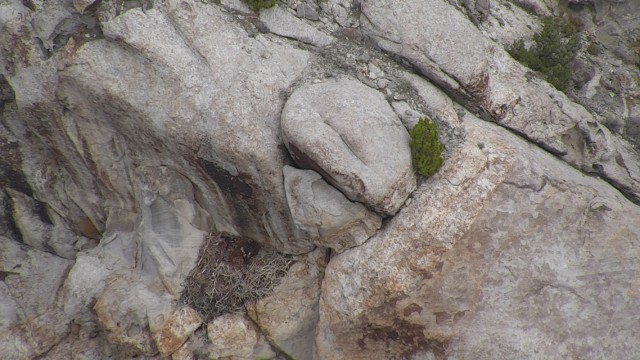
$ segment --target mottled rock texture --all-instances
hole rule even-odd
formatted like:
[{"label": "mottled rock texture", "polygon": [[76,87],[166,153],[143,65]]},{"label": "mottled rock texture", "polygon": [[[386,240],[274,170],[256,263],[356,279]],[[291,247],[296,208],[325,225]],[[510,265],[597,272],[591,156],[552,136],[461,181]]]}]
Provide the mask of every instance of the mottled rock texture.
[{"label": "mottled rock texture", "polygon": [[285,189],[288,203],[296,228],[299,232],[299,237],[309,239],[318,246],[330,248],[339,251],[362,244],[381,227],[381,218],[361,204],[349,201],[341,192],[327,183],[319,174],[312,170],[300,170],[287,165],[283,170]]},{"label": "mottled rock texture", "polygon": [[[639,9],[633,1],[483,0],[375,0],[279,1],[274,9],[251,11],[242,0],[203,1],[189,0],[0,0],[0,358],[5,359],[417,359],[635,359],[638,353],[640,266],[640,132]],[[513,60],[506,50],[514,40],[531,38],[541,27],[541,16],[562,16],[578,27],[581,48],[572,66],[572,84],[565,94],[554,90],[541,77]],[[267,273],[286,273],[282,278],[262,278],[259,271],[234,290],[254,293],[267,283],[273,292],[213,319],[197,312],[183,293],[184,282],[219,295],[227,273],[193,277],[193,271],[209,274],[224,262],[233,276],[248,272],[257,253]],[[444,161],[440,171],[428,179],[417,178],[412,170],[407,131],[424,115],[438,123]],[[282,268],[272,269],[269,254],[285,260]],[[207,250],[219,261],[207,267]]]},{"label": "mottled rock texture", "polygon": [[[560,161],[532,146],[513,137],[507,132],[467,114],[462,120],[468,138],[445,163],[441,171],[418,189],[411,203],[364,245],[344,252],[331,260],[323,283],[317,341],[319,359],[366,359],[375,357],[479,359],[502,358],[525,358],[535,354],[552,359],[589,357],[596,352],[605,358],[622,359],[640,350],[629,342],[619,344],[618,339],[633,339],[638,333],[633,316],[639,303],[635,293],[640,230],[637,220],[640,210],[607,184],[568,168]],[[610,330],[616,333],[615,340],[608,335]]]},{"label": "mottled rock texture", "polygon": [[383,215],[394,215],[415,186],[415,177],[412,170],[407,131],[380,92],[373,90],[353,79],[334,79],[298,88],[286,102],[282,116],[282,130],[285,142],[296,163],[301,167],[312,169],[321,174],[325,180],[340,190],[351,200],[361,202]]},{"label": "mottled rock texture", "polygon": [[382,48],[406,58],[428,78],[449,92],[464,105],[483,114],[487,118],[522,135],[560,157],[570,164],[586,172],[602,175],[631,196],[635,202],[640,203],[640,168],[637,164],[637,155],[627,142],[621,141],[581,106],[577,106],[561,93],[527,75],[527,69],[515,61],[496,43],[483,37],[481,32],[465,17],[445,0],[413,1],[396,2],[391,0],[375,0],[362,3],[363,16],[367,19],[363,26]]}]

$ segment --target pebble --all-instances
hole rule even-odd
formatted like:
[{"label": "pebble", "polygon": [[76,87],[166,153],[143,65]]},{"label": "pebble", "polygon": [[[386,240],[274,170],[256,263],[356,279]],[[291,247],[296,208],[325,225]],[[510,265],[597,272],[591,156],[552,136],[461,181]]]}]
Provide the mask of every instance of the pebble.
[{"label": "pebble", "polygon": [[385,74],[379,67],[372,63],[369,63],[368,65],[369,75],[368,75],[370,79],[374,80],[384,76]]},{"label": "pebble", "polygon": [[389,82],[389,80],[385,78],[381,78],[376,81],[376,83],[379,89],[383,89],[386,88]]},{"label": "pebble", "polygon": [[371,60],[371,56],[369,54],[365,53],[361,54],[356,57],[356,60],[364,62],[369,62],[367,61]]}]

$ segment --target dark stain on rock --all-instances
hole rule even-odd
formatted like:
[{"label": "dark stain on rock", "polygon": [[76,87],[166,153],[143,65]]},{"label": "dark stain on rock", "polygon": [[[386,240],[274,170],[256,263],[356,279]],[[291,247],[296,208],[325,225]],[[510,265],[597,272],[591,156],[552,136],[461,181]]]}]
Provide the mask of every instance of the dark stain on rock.
[{"label": "dark stain on rock", "polygon": [[[290,143],[288,146],[289,151],[295,163],[302,169],[310,169],[315,171],[323,177],[323,179],[335,188],[341,191],[342,187],[333,176],[326,171],[314,160],[294,145]],[[365,192],[366,188],[363,181],[359,178],[342,174],[338,174],[350,180],[349,181],[349,186],[357,192],[361,194]],[[344,194],[348,199],[349,197]]]},{"label": "dark stain on rock", "polygon": [[10,34],[5,46],[0,49],[0,55],[6,59],[6,65],[4,70],[10,75],[15,75],[17,68],[30,66],[30,43],[33,36],[26,25],[21,25],[14,34]]},{"label": "dark stain on rock", "polygon": [[19,242],[24,243],[24,239],[13,217],[13,208],[12,203],[7,193],[4,191],[0,193],[0,204],[2,204],[2,214],[0,214],[0,226],[2,231],[2,235],[15,240]]},{"label": "dark stain on rock", "polygon": [[451,321],[452,320],[452,316],[448,312],[442,311],[440,312],[436,312],[434,313],[436,320],[436,324],[441,325],[442,325]]},{"label": "dark stain on rock", "polygon": [[82,235],[88,238],[96,240],[100,240],[101,236],[100,232],[98,230],[92,221],[87,217],[84,218],[79,221],[79,230]]},{"label": "dark stain on rock", "polygon": [[[27,196],[33,199],[33,213],[44,223],[52,225],[52,221],[48,215],[47,204],[34,199],[34,192],[27,180],[26,175],[21,171],[22,167],[22,156],[19,142],[4,138],[0,138],[0,169],[0,188],[5,189],[10,188]],[[14,211],[11,199],[7,193],[3,192],[2,196],[3,210],[2,219],[0,219],[7,235],[13,238],[22,240],[22,235],[13,216]]]},{"label": "dark stain on rock", "polygon": [[453,318],[454,322],[456,322],[463,318],[469,310],[465,310],[461,311],[458,311],[455,313]]},{"label": "dark stain on rock", "polygon": [[26,179],[26,176],[21,172],[16,171],[15,168],[10,168],[11,164],[8,164],[0,160],[0,187],[4,189],[5,188],[11,188],[24,194],[30,197],[33,197],[33,192],[29,184]]},{"label": "dark stain on rock", "polygon": [[615,158],[616,163],[627,171],[628,171],[628,169],[624,160],[624,159],[620,153],[618,153]]},{"label": "dark stain on rock", "polygon": [[363,337],[357,341],[359,346],[362,350],[367,349],[367,342],[383,343],[387,349],[384,355],[379,354],[389,359],[406,359],[419,352],[429,350],[436,356],[436,359],[445,359],[445,354],[447,343],[434,339],[430,339],[425,336],[425,326],[411,323],[405,320],[396,318],[391,326],[379,326],[371,324],[367,324],[363,330]]},{"label": "dark stain on rock", "polygon": [[232,195],[240,195],[247,198],[251,197],[253,193],[252,187],[241,178],[245,177],[241,174],[237,176],[233,176],[227,171],[210,161],[199,158],[199,161],[206,174],[217,183],[220,188]]},{"label": "dark stain on rock", "polygon": [[3,74],[0,74],[0,111],[1,111],[5,103],[14,102],[15,100],[15,93],[13,89]]},{"label": "dark stain on rock", "polygon": [[311,169],[315,171],[321,175],[324,179],[335,187],[336,182],[334,178],[327,172],[321,167],[311,158],[306,154],[294,145],[295,144],[289,143],[288,148],[289,152],[294,161],[300,168],[307,169]]},{"label": "dark stain on rock", "polygon": [[363,34],[356,28],[350,27],[346,28],[344,28],[337,31],[335,35],[358,44],[362,43],[365,38]]},{"label": "dark stain on rock", "polygon": [[443,268],[444,264],[444,262],[442,261],[436,263],[435,267],[434,267],[437,272],[441,272]]},{"label": "dark stain on rock", "polygon": [[280,156],[281,154],[281,159],[284,164],[290,165],[294,164],[294,160],[285,145],[281,143],[277,146]]},{"label": "dark stain on rock", "polygon": [[34,199],[34,206],[33,210],[35,215],[38,216],[39,220],[44,223],[46,224],[53,225],[53,223],[49,215],[46,203]]},{"label": "dark stain on rock", "polygon": [[414,313],[416,313],[420,314],[423,309],[421,306],[415,303],[413,303],[404,308],[403,313],[404,316],[407,317]]},{"label": "dark stain on rock", "polygon": [[0,158],[0,187],[4,189],[7,188],[11,188],[24,194],[30,197],[33,197],[33,191],[24,173],[20,170],[22,167],[22,158],[19,144],[16,140],[12,142],[4,138],[0,138],[0,154],[3,154]]},{"label": "dark stain on rock", "polygon": [[[424,325],[413,323],[405,319],[398,312],[398,303],[408,298],[405,294],[393,297],[389,296],[390,301],[373,308],[356,321],[365,325],[358,331],[363,335],[357,341],[358,346],[363,350],[368,348],[375,349],[385,348],[384,353],[380,354],[380,358],[393,359],[406,359],[419,352],[430,351],[439,359],[445,359],[445,353],[447,341],[430,337]],[[423,307],[413,303],[401,310],[404,315],[422,311]],[[389,325],[387,320],[383,320],[381,324],[377,324],[375,319],[394,319],[393,323]]]},{"label": "dark stain on rock", "polygon": [[0,281],[2,281],[4,282],[7,277],[12,275],[14,276],[18,276],[22,275],[20,273],[8,271],[4,271],[0,270]]},{"label": "dark stain on rock", "polygon": [[265,207],[265,205],[260,199],[260,194],[255,194],[255,190],[249,182],[250,179],[248,175],[241,173],[237,176],[232,175],[229,172],[210,161],[199,158],[195,158],[194,162],[198,163],[200,169],[204,175],[212,179],[218,187],[221,194],[231,211],[231,218],[234,224],[235,229],[243,236],[262,242],[264,238],[269,236],[261,225],[259,218],[268,211]]},{"label": "dark stain on rock", "polygon": [[36,7],[33,1],[31,0],[22,0],[22,4],[30,10],[32,11],[36,11]]}]

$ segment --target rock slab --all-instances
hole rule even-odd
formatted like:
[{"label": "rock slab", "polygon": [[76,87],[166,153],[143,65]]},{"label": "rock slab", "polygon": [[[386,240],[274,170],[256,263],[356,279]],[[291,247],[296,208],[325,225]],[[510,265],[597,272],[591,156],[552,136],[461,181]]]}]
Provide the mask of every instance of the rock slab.
[{"label": "rock slab", "polygon": [[360,202],[384,216],[395,214],[415,186],[415,178],[412,167],[408,133],[381,93],[349,78],[336,78],[317,83],[305,85],[295,90],[286,103],[282,115],[282,133],[289,152],[300,167],[313,170],[322,175],[326,181],[341,191],[350,200]]},{"label": "rock slab", "polygon": [[595,354],[608,359],[633,358],[639,351],[637,326],[640,246],[640,210],[606,182],[586,176],[539,149],[516,138],[506,131],[467,114],[461,118],[467,141],[456,149],[440,171],[421,186],[411,202],[380,231],[360,247],[348,250],[330,260],[323,283],[316,343],[320,359],[410,358],[415,359],[472,359],[527,358],[533,354],[545,359],[588,358]]},{"label": "rock slab", "polygon": [[308,238],[318,246],[331,248],[339,252],[347,248],[358,246],[368,239],[381,225],[381,218],[361,204],[349,201],[343,194],[323,180],[319,174],[312,170],[300,170],[286,165],[283,170],[285,185],[285,189],[289,206],[296,228],[300,233],[299,238]]}]

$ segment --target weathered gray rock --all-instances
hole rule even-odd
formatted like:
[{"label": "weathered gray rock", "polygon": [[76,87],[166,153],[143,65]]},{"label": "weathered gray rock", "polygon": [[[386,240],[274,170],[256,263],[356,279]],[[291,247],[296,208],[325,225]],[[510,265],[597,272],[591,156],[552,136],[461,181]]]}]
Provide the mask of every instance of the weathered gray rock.
[{"label": "weathered gray rock", "polygon": [[[35,16],[19,3],[0,4],[3,90],[1,118],[3,132],[13,134],[20,158],[9,177],[2,173],[2,185],[11,187],[15,217],[19,224],[31,225],[21,230],[30,243],[77,260],[61,289],[42,286],[48,298],[60,302],[60,310],[42,310],[43,315],[16,325],[15,300],[3,287],[3,313],[12,334],[3,338],[3,347],[19,358],[39,356],[64,338],[73,319],[85,332],[100,325],[123,352],[154,353],[153,331],[162,327],[161,317],[169,315],[181,288],[180,284],[192,268],[204,233],[214,230],[243,234],[295,253],[312,249],[313,243],[296,244],[286,201],[280,169],[288,160],[279,138],[280,106],[278,92],[286,88],[306,65],[307,53],[262,38],[249,38],[241,26],[214,6],[169,1],[153,9],[132,9],[116,17],[106,16],[102,25],[106,39],[81,44],[74,37],[52,58],[44,59],[30,23]],[[94,244],[81,235],[83,222],[95,225]],[[56,350],[63,354],[74,349],[71,338]],[[52,224],[34,222],[47,213]],[[251,135],[243,140],[227,141],[238,134]],[[232,40],[226,44],[210,40],[224,37]],[[14,96],[5,96],[5,79]],[[95,302],[100,316],[94,315],[90,306]],[[135,273],[120,280],[124,270]],[[51,238],[65,241],[54,247]],[[49,264],[52,275],[58,273],[53,263]],[[238,161],[234,157],[244,157],[246,168]],[[222,142],[211,138],[212,133],[221,136]],[[258,194],[263,191],[265,195],[261,206]],[[249,71],[260,66],[261,74]],[[38,203],[28,199],[37,196]]]},{"label": "weathered gray rock", "polygon": [[12,296],[17,305],[15,314],[23,320],[43,314],[57,304],[55,296],[41,296],[41,294],[55,294],[62,284],[72,262],[43,251],[38,250],[4,237],[0,237],[0,270],[3,288],[7,290]]},{"label": "weathered gray rock", "polygon": [[640,26],[638,23],[640,16],[636,11],[636,4],[628,1],[617,1],[613,2],[600,0],[594,0],[592,6],[585,7],[594,11],[592,20],[596,20],[592,31],[602,45],[627,63],[631,65],[638,61],[637,45],[633,44],[635,38],[640,31]]},{"label": "weathered gray rock", "polygon": [[443,124],[445,124],[453,128],[459,127],[460,123],[454,103],[445,93],[430,82],[426,81],[421,77],[415,74],[407,73],[403,73],[403,79],[409,83],[423,101],[425,110],[428,116],[432,119],[438,120]]},{"label": "weathered gray rock", "polygon": [[260,11],[260,19],[272,33],[282,36],[299,40],[305,43],[311,44],[315,46],[327,46],[333,42],[333,38],[327,35],[308,24],[282,8],[277,6],[270,9],[264,9]]},{"label": "weathered gray rock", "polygon": [[226,314],[215,319],[207,325],[208,336],[211,343],[209,350],[209,355],[211,359],[224,358],[250,359],[272,359],[276,357],[276,354],[259,330],[246,316],[239,314]]},{"label": "weathered gray rock", "polygon": [[633,291],[638,285],[638,250],[640,246],[640,209],[603,181],[582,174],[542,151],[514,137],[504,130],[467,115],[462,119],[466,135],[465,143],[453,151],[441,170],[417,190],[412,202],[366,243],[330,259],[323,284],[317,342],[319,357],[323,359],[353,358],[358,359],[398,357],[409,358],[495,359],[527,357],[534,353],[543,358],[555,359],[589,357],[596,353],[606,358],[621,359],[632,357],[640,351],[633,339],[639,334],[634,319],[639,304],[637,296],[619,296]]},{"label": "weathered gray rock", "polygon": [[[187,359],[206,357],[331,359],[410,358],[418,359],[585,358],[630,359],[637,355],[638,280],[638,208],[601,180],[585,176],[537,148],[541,146],[584,172],[603,176],[634,200],[639,159],[617,135],[640,143],[639,75],[633,42],[638,36],[638,9],[633,2],[595,1],[562,9],[581,21],[588,36],[574,78],[578,87],[566,98],[507,56],[501,48],[538,30],[540,23],[529,11],[546,16],[560,9],[557,0],[320,1],[319,22],[293,11],[315,3],[295,0],[268,11],[252,12],[242,0],[214,2],[176,0],[150,1],[84,1],[0,0],[0,209],[0,325],[0,357],[10,359],[126,359],[131,357]],[[182,282],[192,268],[205,234],[220,231],[299,255],[275,293],[247,306],[248,314],[227,314],[200,328],[199,315],[178,305]],[[445,160],[441,171],[414,191],[405,131],[422,115],[438,121]],[[407,72],[407,63],[370,45],[369,36],[382,48],[409,61],[433,82]],[[514,131],[508,132],[470,116],[463,107]],[[313,170],[293,170],[285,141],[296,161]],[[291,114],[313,126],[290,127]],[[381,230],[372,209],[389,216]],[[362,191],[349,179],[364,179]],[[591,113],[573,103],[577,98]]]},{"label": "weathered gray rock", "polygon": [[72,263],[71,261],[18,243],[4,236],[0,236],[0,305],[0,348],[5,358],[10,359],[34,358],[43,354],[60,341],[69,330],[68,324],[61,311],[59,299],[55,295],[61,286]]},{"label": "weathered gray rock", "polygon": [[248,315],[265,334],[272,344],[289,356],[295,359],[315,359],[315,331],[319,318],[318,305],[323,272],[327,262],[326,249],[318,249],[308,255],[301,261],[294,264],[279,286],[274,290],[273,294],[247,306]]},{"label": "weathered gray rock", "polygon": [[315,21],[319,20],[319,15],[317,11],[313,7],[306,3],[301,3],[297,5],[296,10],[296,16],[310,20]]},{"label": "weathered gray rock", "polygon": [[105,332],[109,342],[117,345],[125,356],[133,356],[142,355],[149,356],[157,353],[158,349],[152,335],[158,338],[157,332],[161,332],[165,317],[172,312],[171,298],[162,292],[162,288],[155,286],[148,286],[129,274],[119,274],[112,277],[102,293],[98,297],[93,309],[97,317],[97,321]]},{"label": "weathered gray rock", "polygon": [[[537,4],[524,9],[520,6],[514,6],[512,2],[502,1],[492,1],[490,10],[482,21],[475,21],[474,23],[478,29],[482,31],[483,35],[506,48],[510,47],[514,41],[521,39],[529,39],[541,28],[539,20],[532,12],[545,16],[552,16],[551,11],[545,6]],[[538,3],[543,3],[539,0]]]},{"label": "weathered gray rock", "polygon": [[355,11],[354,11],[357,7],[358,2],[355,0],[328,0],[326,1],[320,1],[319,5],[325,13],[330,14],[340,26],[347,27],[357,24],[357,19],[352,16],[355,15]]},{"label": "weathered gray rock", "polygon": [[0,332],[0,345],[3,351],[3,356],[8,359],[14,360],[31,359],[46,355],[48,351],[65,339],[70,330],[69,323],[62,313],[56,309],[51,309],[46,312],[31,318],[13,323],[9,328]]},{"label": "weathered gray rock", "polygon": [[518,6],[526,11],[531,12],[539,16],[552,16],[554,11],[556,10],[559,5],[557,1],[551,0],[514,0],[513,2]]},{"label": "weathered gray rock", "polygon": [[[7,194],[12,203],[8,205],[13,211],[12,217],[17,220],[16,225],[20,230],[22,236],[22,240],[28,245],[33,247],[41,251],[46,251],[52,247],[49,243],[53,226],[49,223],[47,223],[45,214],[42,214],[43,209],[39,207],[35,200],[31,197],[21,192],[7,188]],[[69,252],[68,249],[58,249],[58,253],[66,254],[69,258],[73,256],[73,251]],[[40,216],[37,215],[39,209],[40,211]]]},{"label": "weathered gray rock", "polygon": [[425,75],[467,106],[482,112],[496,122],[523,135],[557,155],[576,168],[603,176],[636,202],[640,203],[640,168],[635,159],[637,155],[627,143],[613,136],[607,128],[599,124],[589,112],[543,82],[536,81],[527,75],[527,69],[515,61],[499,46],[483,37],[476,27],[445,0],[413,1],[397,2],[385,0],[363,2],[362,7],[365,30],[374,37],[381,47],[406,58]]},{"label": "weathered gray rock", "polygon": [[407,103],[403,101],[394,101],[391,105],[398,116],[407,130],[410,130],[419,120],[422,115],[416,111]]},{"label": "weathered gray rock", "polygon": [[221,5],[228,9],[242,13],[248,13],[246,14],[252,13],[252,11],[246,3],[242,0],[221,0]]},{"label": "weathered gray rock", "polygon": [[356,81],[344,78],[327,80],[321,83],[306,85],[296,90],[288,100],[282,114],[282,130],[285,142],[295,161],[303,168],[310,168],[321,174],[325,180],[343,192],[350,200],[361,202],[381,214],[390,215],[396,212],[415,186],[415,178],[411,164],[408,133],[387,102],[382,94]]},{"label": "weathered gray rock", "polygon": [[73,5],[76,10],[81,13],[81,14],[85,12],[85,10],[94,4],[97,0],[73,0]]},{"label": "weathered gray rock", "polygon": [[361,204],[349,201],[341,192],[324,181],[320,175],[312,170],[301,170],[288,166],[283,169],[286,195],[295,226],[300,233],[298,237],[302,239],[307,238],[318,246],[331,248],[339,252],[347,248],[358,246],[368,239],[381,225],[381,218],[375,213],[369,210]]},{"label": "weathered gray rock", "polygon": [[175,353],[186,341],[201,324],[203,319],[190,307],[183,307],[171,313],[168,317],[162,324],[159,329],[151,329],[156,346],[161,355],[166,356]]},{"label": "weathered gray rock", "polygon": [[382,48],[409,59],[419,70],[439,84],[455,89],[461,88],[472,90],[484,86],[489,61],[485,47],[485,40],[480,33],[466,17],[444,0],[412,1],[395,2],[390,0],[376,0],[362,3],[362,15],[363,29],[373,36]]},{"label": "weathered gray rock", "polygon": [[[306,65],[306,52],[269,41],[265,37],[249,38],[243,28],[216,7],[200,3],[182,6],[176,0],[149,10],[133,9],[102,24],[106,39],[89,42],[81,47],[72,41],[61,53],[60,57],[46,63],[30,53],[24,64],[12,62],[12,74],[6,73],[19,101],[16,116],[23,121],[5,124],[19,139],[27,139],[44,122],[51,131],[40,131],[40,142],[24,145],[26,177],[43,180],[34,184],[34,191],[44,193],[40,200],[63,215],[66,223],[75,224],[87,217],[103,232],[109,211],[125,210],[134,220],[138,215],[135,210],[145,195],[135,190],[145,186],[137,168],[164,166],[169,169],[180,169],[193,188],[194,198],[189,199],[195,210],[195,218],[206,219],[194,226],[207,232],[213,229],[241,234],[290,252],[303,252],[312,249],[312,244],[295,242],[287,212],[282,177],[278,170],[287,162],[279,137],[280,92],[288,86]],[[6,24],[16,31],[2,34],[19,36],[17,18]],[[60,160],[51,165],[50,151],[53,147],[61,155]],[[224,37],[232,39],[227,43],[212,41]],[[30,51],[39,51],[34,42]],[[259,74],[252,70],[258,67],[262,69]],[[259,215],[253,210],[263,207]],[[46,113],[46,121],[39,113]],[[99,101],[106,98],[119,100]]]},{"label": "weathered gray rock", "polygon": [[123,358],[125,355],[118,351],[117,347],[107,342],[106,338],[102,336],[95,336],[100,333],[100,328],[95,324],[91,324],[91,326],[75,324],[71,326],[71,330],[62,341],[46,352],[46,359],[56,360],[75,359],[82,360],[105,359],[112,359]]}]

